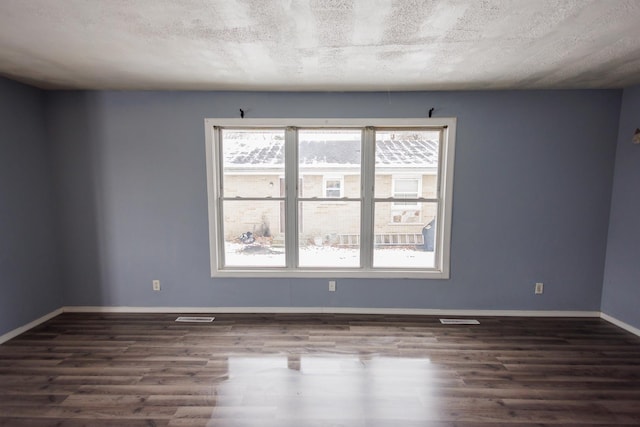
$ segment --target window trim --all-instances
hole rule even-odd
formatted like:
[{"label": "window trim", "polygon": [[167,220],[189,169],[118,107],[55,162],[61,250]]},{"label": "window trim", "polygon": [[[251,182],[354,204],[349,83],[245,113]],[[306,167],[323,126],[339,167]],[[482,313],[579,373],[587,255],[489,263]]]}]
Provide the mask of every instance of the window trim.
[{"label": "window trim", "polygon": [[[381,119],[273,119],[205,118],[205,133],[210,257],[212,277],[282,278],[286,277],[315,278],[323,277],[338,278],[399,278],[448,279],[450,274],[450,254],[455,150],[456,118]],[[219,201],[222,172],[218,166],[218,148],[220,144],[215,127],[240,128],[283,128],[288,136],[296,135],[295,128],[347,128],[362,129],[364,144],[375,143],[373,128],[409,128],[424,127],[441,128],[442,134],[439,153],[438,204],[437,238],[436,247],[435,268],[426,269],[376,268],[269,268],[260,267],[222,268],[224,255],[220,242],[222,222],[216,205]],[[363,150],[362,183],[372,182],[375,159],[373,150]],[[366,265],[372,265],[373,251],[373,240],[370,233],[361,233],[362,261]],[[285,170],[292,171],[286,179],[287,185],[297,185],[297,161],[288,150],[285,159]],[[373,185],[363,185],[361,197],[363,206],[373,208]],[[361,230],[373,230],[373,212],[362,213]],[[295,222],[297,205],[287,202],[287,220]],[[297,265],[297,250],[288,250],[287,265]],[[297,236],[285,233],[287,247],[295,247]],[[298,230],[297,223],[291,223],[288,230]]]}]

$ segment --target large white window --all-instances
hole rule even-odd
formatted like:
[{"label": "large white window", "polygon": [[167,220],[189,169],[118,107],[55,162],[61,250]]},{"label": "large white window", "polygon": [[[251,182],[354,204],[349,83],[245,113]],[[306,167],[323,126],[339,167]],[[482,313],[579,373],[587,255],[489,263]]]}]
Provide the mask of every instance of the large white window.
[{"label": "large white window", "polygon": [[455,127],[455,118],[436,119],[206,119],[207,159],[212,275],[217,276],[260,277],[385,277],[448,278]]}]

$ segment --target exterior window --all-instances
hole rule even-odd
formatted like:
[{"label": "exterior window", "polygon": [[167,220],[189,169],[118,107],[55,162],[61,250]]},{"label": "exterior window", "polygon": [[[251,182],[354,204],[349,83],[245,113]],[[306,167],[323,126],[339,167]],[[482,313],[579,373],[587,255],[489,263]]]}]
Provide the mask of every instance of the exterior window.
[{"label": "exterior window", "polygon": [[415,201],[398,201],[393,203],[391,209],[391,222],[395,224],[415,223],[420,221],[421,217],[421,204],[416,201],[421,195],[422,177],[414,177],[410,178],[404,177],[393,177],[393,191],[392,195],[393,199],[412,199]]},{"label": "exterior window", "polygon": [[206,119],[207,159],[212,275],[232,277],[392,277],[448,278],[455,119],[351,119],[347,120],[305,119]]},{"label": "exterior window", "polygon": [[343,197],[343,178],[339,177],[324,177],[324,192],[326,198],[339,198]]}]

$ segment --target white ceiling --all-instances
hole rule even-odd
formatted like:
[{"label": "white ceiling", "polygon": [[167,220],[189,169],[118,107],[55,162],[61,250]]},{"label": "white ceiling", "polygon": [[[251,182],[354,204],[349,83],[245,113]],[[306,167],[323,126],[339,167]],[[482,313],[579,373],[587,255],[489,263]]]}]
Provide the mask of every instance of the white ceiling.
[{"label": "white ceiling", "polygon": [[218,0],[0,0],[0,74],[43,88],[197,90],[310,90],[314,91],[578,88],[614,88],[640,83],[640,0]]}]

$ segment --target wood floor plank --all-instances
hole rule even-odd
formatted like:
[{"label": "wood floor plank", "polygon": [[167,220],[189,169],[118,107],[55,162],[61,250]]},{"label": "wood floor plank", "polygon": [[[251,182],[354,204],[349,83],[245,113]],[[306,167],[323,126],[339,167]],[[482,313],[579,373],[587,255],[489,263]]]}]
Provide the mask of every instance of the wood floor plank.
[{"label": "wood floor plank", "polygon": [[640,339],[600,319],[499,317],[481,318],[480,325],[441,325],[437,317],[390,315],[217,314],[212,324],[177,324],[175,314],[102,314],[66,313],[50,320],[0,346],[0,426],[172,426],[313,427],[317,426],[370,427],[407,426],[460,427],[605,426],[640,425]]}]

